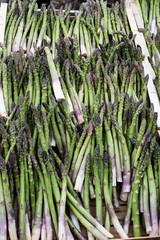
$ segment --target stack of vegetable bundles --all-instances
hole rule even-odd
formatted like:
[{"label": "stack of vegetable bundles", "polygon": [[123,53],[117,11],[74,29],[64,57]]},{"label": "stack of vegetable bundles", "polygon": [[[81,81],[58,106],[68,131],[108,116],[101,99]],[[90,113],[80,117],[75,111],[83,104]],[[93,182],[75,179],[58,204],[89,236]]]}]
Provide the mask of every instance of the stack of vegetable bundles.
[{"label": "stack of vegetable bundles", "polygon": [[[9,3],[5,33],[5,39],[0,56],[0,160],[0,239],[31,239],[35,240],[68,239],[97,239],[102,240],[115,237],[112,231],[112,224],[120,237],[126,239],[130,234],[138,237],[144,234],[152,236],[158,236],[160,227],[159,203],[160,189],[160,147],[156,134],[156,127],[157,115],[148,99],[147,88],[148,76],[144,76],[141,48],[135,47],[133,41],[134,37],[129,28],[123,1],[108,8],[105,1],[90,1],[88,8],[80,10],[72,20],[69,15],[69,6],[57,13],[52,4],[47,8],[43,5],[39,13],[36,1],[13,1]],[[119,207],[120,200],[127,204],[126,216],[123,222],[119,221],[116,212]],[[91,210],[91,199],[95,202],[95,216]],[[130,225],[133,230],[133,235],[130,229]]]}]

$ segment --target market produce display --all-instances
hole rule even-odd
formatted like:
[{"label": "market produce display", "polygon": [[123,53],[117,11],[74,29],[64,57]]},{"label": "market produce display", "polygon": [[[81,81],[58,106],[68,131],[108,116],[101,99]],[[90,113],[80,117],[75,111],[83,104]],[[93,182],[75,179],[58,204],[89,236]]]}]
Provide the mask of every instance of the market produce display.
[{"label": "market produce display", "polygon": [[[8,11],[5,35],[5,44],[2,46],[3,50],[0,54],[0,99],[4,99],[5,111],[0,103],[0,218],[0,239],[51,239],[97,239],[102,240],[114,237],[110,231],[112,223],[120,238],[127,239],[131,225],[135,237],[141,236],[142,226],[149,236],[159,236],[159,220],[160,148],[156,133],[156,125],[157,115],[148,99],[147,88],[148,76],[144,76],[141,47],[135,48],[133,41],[134,37],[129,28],[123,3],[114,5],[111,9],[107,8],[106,3],[102,1],[90,2],[89,8],[81,10],[72,22],[69,16],[69,11],[56,13],[54,7],[50,5],[47,12],[43,4],[41,12],[37,12],[37,5],[35,1],[29,3],[17,1],[11,2]],[[119,221],[115,211],[119,206],[119,199],[127,203],[127,210],[123,226]],[[96,217],[91,214],[90,203],[91,199],[95,199]],[[82,225],[87,231],[87,238],[82,231]],[[105,215],[102,207],[105,202]],[[16,28],[12,27],[16,23]]]}]

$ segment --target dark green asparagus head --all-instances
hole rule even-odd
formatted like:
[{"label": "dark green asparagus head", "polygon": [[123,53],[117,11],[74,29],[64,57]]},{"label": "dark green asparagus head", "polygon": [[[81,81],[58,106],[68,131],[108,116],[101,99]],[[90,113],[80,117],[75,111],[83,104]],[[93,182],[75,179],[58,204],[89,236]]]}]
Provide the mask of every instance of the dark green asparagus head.
[{"label": "dark green asparagus head", "polygon": [[0,171],[5,171],[6,169],[6,164],[4,159],[0,154]]}]

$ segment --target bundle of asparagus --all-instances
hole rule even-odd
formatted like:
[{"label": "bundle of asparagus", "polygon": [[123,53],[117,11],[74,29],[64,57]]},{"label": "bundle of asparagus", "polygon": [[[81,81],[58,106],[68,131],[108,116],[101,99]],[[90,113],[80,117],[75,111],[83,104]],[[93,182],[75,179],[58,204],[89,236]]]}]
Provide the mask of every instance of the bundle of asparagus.
[{"label": "bundle of asparagus", "polygon": [[159,72],[160,62],[160,2],[157,0],[153,1],[147,1],[139,0],[141,1],[137,1],[137,3],[142,13],[143,18],[145,26],[145,31],[144,35],[146,40],[150,58],[149,59],[150,62],[154,70],[156,77],[154,81],[154,82],[160,99],[160,76]]},{"label": "bundle of asparagus", "polygon": [[[57,53],[55,45],[57,42],[59,45],[60,35],[64,37],[71,37],[76,36],[79,44],[79,51],[82,55],[86,56],[86,55],[90,56],[95,49],[101,44],[105,44],[109,42],[108,35],[115,31],[122,31],[128,35],[130,31],[125,11],[124,3],[119,4],[117,1],[111,8],[107,8],[107,3],[102,0],[100,1],[89,1],[88,8],[80,8],[79,13],[75,11],[75,17],[73,20],[70,16],[71,5],[66,5],[65,9],[61,8],[59,12],[57,12],[52,3],[49,5],[47,11],[45,5],[42,6],[39,12],[36,0],[32,1],[18,1],[14,0],[9,2],[6,22],[5,35],[4,54],[8,56],[12,50],[12,52],[19,51],[20,47],[29,54],[34,53],[34,44],[40,48],[43,44],[43,38],[47,41],[52,52],[53,57],[56,57]],[[114,35],[115,41],[121,41],[121,36]]]},{"label": "bundle of asparagus", "polygon": [[[131,220],[133,220],[133,226],[134,236],[141,236],[141,222],[145,224],[146,233],[154,236],[158,235],[159,213],[159,158],[160,148],[156,138],[156,122],[157,116],[154,112],[153,106],[148,103],[147,88],[148,76],[144,76],[141,49],[134,47],[132,34],[127,37],[122,31],[108,35],[108,43],[95,49],[89,57],[79,56],[79,46],[77,37],[60,38],[56,48],[57,56],[54,61],[50,48],[50,44],[44,41],[44,47],[38,48],[34,45],[34,55],[26,55],[22,48],[18,51],[6,57],[4,51],[1,55],[0,74],[3,92],[4,102],[8,117],[0,117],[0,161],[1,221],[0,236],[6,240],[9,233],[9,239],[85,239],[82,233],[80,223],[87,229],[89,239],[105,239],[114,237],[109,231],[112,223],[121,238],[127,238]],[[124,226],[121,225],[114,210],[119,207],[119,198],[123,201],[129,201]],[[95,199],[96,205],[96,219],[90,211],[90,199]],[[102,208],[104,198],[106,209],[104,219]],[[57,146],[53,147],[53,137]],[[116,41],[115,36],[122,41]]]},{"label": "bundle of asparagus", "polygon": [[145,26],[152,32],[150,33],[152,33],[156,35],[157,30],[157,26],[159,29],[160,25],[160,4],[159,0],[143,1],[145,0],[136,0],[136,2],[140,10],[141,10]]}]

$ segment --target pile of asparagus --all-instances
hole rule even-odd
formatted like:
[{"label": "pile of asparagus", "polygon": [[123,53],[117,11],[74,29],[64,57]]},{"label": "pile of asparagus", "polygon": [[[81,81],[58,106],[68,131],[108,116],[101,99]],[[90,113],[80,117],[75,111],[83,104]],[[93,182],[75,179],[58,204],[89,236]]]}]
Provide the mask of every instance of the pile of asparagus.
[{"label": "pile of asparagus", "polygon": [[141,1],[137,2],[142,14],[145,27],[145,30],[144,35],[146,40],[150,58],[149,59],[156,76],[154,80],[154,82],[160,99],[160,75],[159,71],[160,65],[160,2],[157,0],[147,1],[139,0]]},{"label": "pile of asparagus", "polygon": [[[13,1],[9,3],[5,33],[5,42],[0,53],[0,194],[0,239],[12,239],[68,239],[98,239],[102,240],[115,237],[110,233],[112,224],[121,238],[128,238],[129,228],[132,224],[134,236],[138,237],[142,235],[142,231],[151,236],[158,236],[160,227],[159,203],[160,189],[160,148],[156,135],[156,125],[157,115],[148,100],[147,90],[148,76],[144,76],[141,47],[135,48],[133,41],[134,37],[130,32],[124,6],[124,1],[117,3],[110,9],[103,0],[94,2],[90,0],[88,9],[81,8],[72,21],[69,14],[70,7],[66,6],[64,13],[62,8],[57,13],[52,3],[47,10],[44,4],[39,12],[36,1]],[[115,210],[119,208],[119,200],[127,203],[127,210],[123,226],[119,221]],[[96,216],[91,212],[90,202],[93,198],[95,202]],[[83,232],[84,227],[87,231],[87,235]],[[103,209],[105,203],[105,214]]]},{"label": "pile of asparagus", "polygon": [[[3,51],[1,55],[0,74],[1,88],[1,98],[3,96],[6,112],[6,116],[0,117],[0,170],[1,174],[0,181],[0,203],[1,218],[0,235],[2,239],[19,239],[84,239],[81,224],[87,229],[88,239],[105,239],[114,237],[109,231],[112,223],[121,238],[127,238],[131,221],[133,221],[133,231],[135,237],[141,236],[141,227],[143,223],[147,234],[157,236],[159,232],[159,195],[160,147],[156,139],[156,122],[157,116],[154,112],[153,106],[148,104],[147,87],[148,76],[144,76],[141,49],[134,47],[132,33],[128,37],[122,32],[114,32],[108,39],[108,44],[102,45],[94,50],[90,57],[79,56],[78,38],[62,37],[57,45],[57,56],[54,61],[48,42],[44,41],[44,47],[38,48],[34,45],[34,55],[26,55],[22,48],[18,51],[6,57]],[[123,227],[120,223],[114,210],[119,207],[119,199],[129,203]],[[95,199],[96,205],[96,216],[95,219],[90,211],[90,199]],[[114,38],[115,35],[122,40],[119,44]],[[105,215],[102,208],[103,199],[105,203]]]},{"label": "pile of asparagus", "polygon": [[[107,3],[102,0],[100,1],[89,1],[88,9],[80,8],[79,12],[75,12],[74,20],[70,15],[71,5],[66,5],[65,10],[61,9],[57,12],[52,3],[46,8],[43,4],[39,12],[36,0],[32,1],[26,1],[14,0],[9,2],[6,21],[5,36],[5,42],[4,46],[5,50],[5,55],[9,55],[11,51],[13,52],[17,51],[21,48],[29,54],[34,54],[34,43],[38,47],[43,46],[43,39],[47,41],[52,52],[53,57],[56,57],[57,51],[55,46],[60,40],[60,36],[64,37],[70,37],[77,36],[79,47],[79,51],[82,55],[86,56],[86,55],[90,56],[95,49],[101,44],[105,44],[109,42],[108,35],[115,31],[122,31],[128,35],[130,31],[127,18],[125,13],[124,0],[120,5],[118,2],[111,8],[107,8]],[[114,39],[117,41],[121,41],[121,36],[114,35]]]}]

